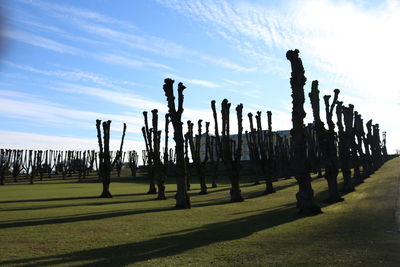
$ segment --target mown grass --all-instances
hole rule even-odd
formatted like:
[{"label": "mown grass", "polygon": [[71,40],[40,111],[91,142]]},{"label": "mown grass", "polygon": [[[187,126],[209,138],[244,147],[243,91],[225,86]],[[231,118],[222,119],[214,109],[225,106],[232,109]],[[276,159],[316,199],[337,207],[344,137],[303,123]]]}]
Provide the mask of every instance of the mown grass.
[{"label": "mown grass", "polygon": [[[157,202],[154,195],[146,195],[147,185],[139,181],[135,182],[127,178],[111,184],[112,199],[98,199],[102,186],[97,183],[85,183],[67,182],[47,184],[43,183],[31,185],[9,185],[0,187],[0,266],[7,266],[183,266],[376,266],[400,266],[400,234],[396,230],[394,214],[399,187],[400,157],[387,163],[353,192],[345,196],[345,202],[323,207],[323,214],[312,217],[300,217],[295,207],[295,195],[297,187],[294,179],[278,181],[274,184],[277,190],[275,194],[263,196],[264,185],[253,186],[249,183],[242,184],[243,195],[247,199],[242,203],[229,203],[229,186],[225,183],[215,189],[210,189],[208,195],[197,195],[200,186],[193,184],[191,192],[192,210],[173,210],[175,202],[173,197],[175,188],[172,182],[167,185],[167,200]],[[326,197],[326,182],[322,179],[315,179],[312,184],[319,202]]]}]

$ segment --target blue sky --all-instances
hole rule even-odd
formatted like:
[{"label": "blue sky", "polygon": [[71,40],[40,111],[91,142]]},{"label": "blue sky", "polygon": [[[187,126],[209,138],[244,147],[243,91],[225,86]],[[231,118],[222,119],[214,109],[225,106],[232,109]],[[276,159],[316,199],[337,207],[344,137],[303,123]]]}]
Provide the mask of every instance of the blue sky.
[{"label": "blue sky", "polygon": [[[389,150],[400,149],[400,129],[397,117],[391,114],[399,114],[399,86],[397,82],[400,40],[397,34],[400,23],[400,1],[195,1],[151,0],[117,1],[106,0],[56,1],[15,0],[1,2],[4,25],[1,32],[2,44],[0,68],[0,146],[16,148],[91,149],[96,147],[95,119],[112,119],[112,146],[117,147],[123,121],[128,125],[126,149],[144,149],[140,130],[143,124],[142,111],[158,108],[162,119],[167,104],[162,88],[164,78],[170,77],[186,85],[184,119],[195,121],[199,119],[212,121],[210,101],[214,99],[219,103],[227,97],[233,106],[243,102],[245,114],[262,110],[266,120],[266,110],[273,111],[273,129],[278,130],[291,128],[290,65],[285,56],[286,50],[298,48],[305,67],[307,80],[306,93],[310,90],[311,80],[319,79],[321,94],[331,94],[334,88],[341,89],[340,99],[346,104],[352,103],[363,116],[365,122],[372,117],[387,132]],[[308,99],[306,98],[307,122],[313,121]],[[246,117],[244,128],[249,129]]]}]

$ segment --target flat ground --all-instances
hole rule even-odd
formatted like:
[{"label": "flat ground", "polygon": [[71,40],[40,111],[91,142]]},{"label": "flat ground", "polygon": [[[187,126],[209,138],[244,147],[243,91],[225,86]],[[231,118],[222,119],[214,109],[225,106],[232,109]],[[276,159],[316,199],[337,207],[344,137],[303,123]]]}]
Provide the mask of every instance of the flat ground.
[{"label": "flat ground", "polygon": [[[400,266],[400,233],[396,231],[395,213],[400,181],[400,157],[390,161],[358,187],[356,191],[346,195],[343,202],[323,207],[323,214],[312,217],[299,217],[295,205],[296,183],[294,179],[284,180],[274,183],[277,193],[263,196],[264,185],[253,186],[249,183],[243,183],[242,191],[246,200],[242,203],[228,203],[229,185],[224,183],[206,195],[197,195],[199,187],[195,184],[191,191],[193,208],[188,210],[174,210],[174,184],[167,184],[167,201],[154,201],[155,195],[145,195],[148,186],[142,182],[127,178],[111,183],[112,200],[95,198],[101,193],[101,184],[68,182],[58,183],[45,182],[32,185],[7,185],[0,188],[0,266],[169,266],[377,266]],[[326,196],[326,183],[324,179],[314,179],[313,184],[318,202]]]}]

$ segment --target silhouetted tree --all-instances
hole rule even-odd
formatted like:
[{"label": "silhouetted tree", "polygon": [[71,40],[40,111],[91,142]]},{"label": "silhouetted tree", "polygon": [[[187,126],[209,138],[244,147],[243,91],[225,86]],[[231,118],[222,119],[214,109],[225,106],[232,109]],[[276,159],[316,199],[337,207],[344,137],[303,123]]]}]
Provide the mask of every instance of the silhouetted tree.
[{"label": "silhouetted tree", "polygon": [[215,126],[215,133],[216,141],[220,155],[225,166],[227,170],[229,178],[231,182],[231,187],[230,192],[231,202],[240,202],[244,200],[242,196],[239,183],[240,175],[240,164],[242,149],[242,134],[243,130],[242,123],[242,113],[243,105],[239,104],[236,108],[237,117],[238,123],[238,136],[237,143],[233,143],[234,145],[233,147],[232,145],[230,133],[229,112],[231,104],[229,103],[227,99],[224,99],[221,104],[222,124],[222,137],[221,139],[218,130],[218,123],[216,110],[215,105],[215,100],[211,101],[211,106],[212,108]]},{"label": "silhouetted tree", "polygon": [[[96,120],[97,135],[98,139],[99,149],[99,173],[102,181],[103,187],[103,191],[99,198],[111,198],[112,196],[109,190],[109,186],[111,181],[111,171],[116,161],[122,154],[123,145],[126,129],[126,125],[124,122],[123,131],[119,152],[118,150],[116,157],[112,163],[109,144],[110,138],[110,129],[111,121],[109,120],[101,123],[101,120]],[[101,124],[103,128],[103,139],[101,132]]]},{"label": "silhouetted tree", "polygon": [[146,153],[146,162],[148,174],[149,182],[149,189],[147,193],[148,194],[156,194],[157,190],[155,186],[155,175],[154,171],[153,152],[153,147],[152,134],[149,128],[148,123],[147,111],[143,112],[145,126],[143,127],[142,128],[142,133],[145,141]]},{"label": "silhouetted tree", "polygon": [[135,178],[137,174],[138,162],[138,156],[137,152],[133,150],[134,151],[128,151],[128,157],[129,169],[130,167],[132,177],[134,177]]},{"label": "silhouetted tree", "polygon": [[176,170],[177,192],[175,197],[176,199],[176,208],[191,208],[190,200],[189,196],[187,192],[187,185],[186,168],[184,150],[184,140],[182,126],[182,121],[183,105],[184,97],[183,92],[186,87],[181,83],[178,84],[178,107],[176,110],[175,102],[175,98],[173,90],[173,85],[174,81],[168,78],[163,81],[165,82],[163,88],[165,95],[167,99],[170,118],[174,129],[174,134],[176,157]]},{"label": "silhouetted tree", "polygon": [[338,191],[337,176],[339,172],[339,167],[337,153],[336,140],[335,125],[332,119],[334,109],[337,102],[339,93],[340,93],[339,89],[334,89],[334,98],[331,105],[329,102],[331,95],[325,95],[324,97],[326,117],[328,128],[325,135],[326,139],[325,152],[326,158],[325,175],[328,185],[329,196],[326,202],[333,203],[343,201],[343,198],[341,198]]},{"label": "silhouetted tree", "polygon": [[348,108],[344,107],[342,101],[337,101],[336,110],[337,119],[338,133],[338,140],[339,158],[344,182],[342,190],[345,192],[349,192],[354,191],[354,187],[351,180],[350,159],[350,151],[349,142],[347,137],[347,133],[344,128],[343,121],[343,114],[352,111],[347,111]]},{"label": "silhouetted tree", "polygon": [[249,155],[252,168],[254,172],[254,184],[256,185],[260,184],[259,179],[260,181],[261,173],[261,162],[259,152],[259,144],[257,138],[257,132],[256,128],[254,128],[253,118],[253,114],[252,113],[248,113],[249,122],[250,126],[250,132],[245,131],[245,134],[249,150]]},{"label": "silhouetted tree", "polygon": [[304,87],[306,79],[302,62],[298,55],[300,51],[296,50],[289,50],[286,54],[287,59],[290,61],[292,70],[290,82],[292,90],[293,107],[292,118],[293,127],[291,133],[293,140],[293,148],[294,152],[293,165],[295,176],[299,186],[299,191],[296,195],[297,201],[297,206],[300,214],[309,215],[313,215],[321,213],[320,207],[315,203],[314,196],[314,192],[312,188],[310,175],[307,169],[306,154],[306,145],[304,129],[304,119],[306,115],[304,108]]},{"label": "silhouetted tree", "polygon": [[266,163],[267,167],[266,172],[266,189],[264,193],[264,194],[268,194],[276,192],[275,191],[273,187],[272,179],[275,172],[275,159],[273,142],[272,123],[272,113],[271,111],[267,111],[268,131],[266,140],[267,142],[266,157],[267,161]]},{"label": "silhouetted tree", "polygon": [[[188,131],[187,135],[190,148],[193,162],[195,166],[197,173],[199,177],[200,185],[200,189],[201,187],[199,194],[207,194],[207,190],[205,174],[205,165],[208,159],[208,150],[205,154],[205,158],[202,162],[200,155],[200,150],[202,130],[202,120],[198,120],[198,134],[195,138],[193,135],[193,124],[190,120],[186,122],[188,126]],[[207,149],[207,145],[206,148]]]}]

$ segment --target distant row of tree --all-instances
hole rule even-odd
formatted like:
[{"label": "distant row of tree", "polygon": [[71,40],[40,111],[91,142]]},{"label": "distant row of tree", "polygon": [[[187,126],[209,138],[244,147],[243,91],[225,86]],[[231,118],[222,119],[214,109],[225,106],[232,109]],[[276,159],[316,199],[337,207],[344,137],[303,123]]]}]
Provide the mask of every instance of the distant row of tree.
[{"label": "distant row of tree", "polygon": [[[99,160],[100,153],[94,150],[74,151],[70,150],[66,151],[58,150],[29,150],[7,149],[0,149],[0,185],[4,185],[7,177],[9,181],[15,183],[23,181],[29,181],[32,185],[35,180],[43,181],[53,179],[66,179],[70,177],[77,177],[79,182],[83,181],[88,175],[97,175],[100,179],[99,168]],[[138,154],[135,150],[124,152],[118,157],[118,151],[110,151],[110,158],[113,159],[113,169],[119,177],[127,155],[128,165],[131,170],[132,176],[136,176],[136,172],[138,167]]]}]

